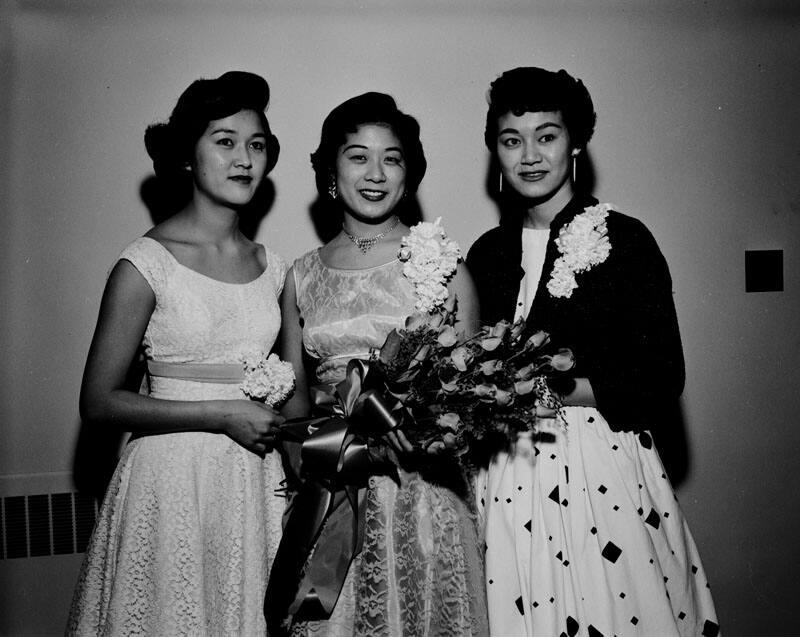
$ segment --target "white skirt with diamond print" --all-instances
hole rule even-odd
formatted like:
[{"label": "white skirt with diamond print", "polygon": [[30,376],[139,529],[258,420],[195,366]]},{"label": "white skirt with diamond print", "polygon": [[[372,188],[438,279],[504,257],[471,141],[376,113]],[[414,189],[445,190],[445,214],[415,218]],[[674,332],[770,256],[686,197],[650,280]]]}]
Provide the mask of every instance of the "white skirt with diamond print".
[{"label": "white skirt with diamond print", "polygon": [[476,492],[485,525],[487,591],[491,634],[499,637],[532,636],[692,636],[714,637],[720,633],[708,583],[696,547],[649,433],[612,432],[597,409],[566,407],[566,431],[554,421],[540,426],[537,435],[521,437],[513,454],[502,454],[479,476]]}]

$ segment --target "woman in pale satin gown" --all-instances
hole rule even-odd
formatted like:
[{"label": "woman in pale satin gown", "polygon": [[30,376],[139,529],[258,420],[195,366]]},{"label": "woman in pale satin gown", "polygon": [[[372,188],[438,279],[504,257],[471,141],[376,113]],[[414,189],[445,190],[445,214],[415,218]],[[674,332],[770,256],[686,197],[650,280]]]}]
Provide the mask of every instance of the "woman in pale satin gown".
[{"label": "woman in pale satin gown", "polygon": [[[109,276],[83,378],[80,405],[82,418],[90,424],[133,432],[108,488],[77,584],[67,628],[69,635],[260,635],[266,630],[262,607],[270,562],[277,546],[284,501],[273,494],[284,476],[277,454],[270,453],[279,416],[272,408],[247,399],[240,388],[243,355],[271,350],[280,327],[279,298],[286,270],[278,255],[246,238],[239,229],[239,216],[277,160],[279,147],[265,117],[270,91],[263,77],[232,71],[215,80],[196,80],[181,96],[168,122],[149,127],[144,139],[158,176],[174,187],[191,184],[192,198],[186,207],[125,248]],[[148,391],[138,394],[125,389],[126,372],[142,347],[148,364]]]},{"label": "woman in pale satin gown", "polygon": [[[331,242],[297,259],[287,275],[283,300],[283,356],[294,363],[298,380],[298,393],[283,413],[302,416],[308,412],[304,356],[311,361],[308,377],[315,383],[335,383],[341,381],[350,358],[368,358],[371,350],[382,345],[390,330],[402,327],[416,301],[412,284],[404,278],[397,256],[401,238],[409,232],[398,216],[421,180],[426,167],[416,120],[398,110],[391,96],[370,92],[348,100],[333,110],[324,122],[320,145],[312,157],[318,189],[331,214],[342,215],[342,229]],[[420,637],[428,635],[487,635],[481,550],[465,480],[454,463],[440,467],[437,476],[402,466],[399,483],[384,474],[369,478],[364,548],[352,564],[331,617],[325,621],[295,623],[293,635],[375,635]],[[471,283],[465,271],[459,268],[451,284],[451,293],[458,294],[460,327],[473,330],[476,311]],[[414,458],[402,433],[391,438],[402,461]]]}]

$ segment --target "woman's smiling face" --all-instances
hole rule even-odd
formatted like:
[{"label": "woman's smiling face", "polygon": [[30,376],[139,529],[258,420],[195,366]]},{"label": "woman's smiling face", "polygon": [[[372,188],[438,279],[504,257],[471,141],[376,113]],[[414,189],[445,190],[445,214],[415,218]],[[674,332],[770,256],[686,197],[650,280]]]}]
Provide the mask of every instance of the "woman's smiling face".
[{"label": "woman's smiling face", "polygon": [[381,221],[391,214],[405,193],[406,165],[402,146],[391,127],[378,123],[361,124],[356,131],[348,134],[346,140],[337,153],[335,168],[335,179],[340,201],[345,205],[348,212],[358,219],[366,221]]},{"label": "woman's smiling face", "polygon": [[498,118],[497,156],[504,179],[518,194],[528,199],[540,201],[550,199],[568,189],[571,198],[572,185],[570,179],[571,155],[572,150],[569,133],[565,125],[560,111],[550,112],[526,112],[518,116],[510,112]]}]

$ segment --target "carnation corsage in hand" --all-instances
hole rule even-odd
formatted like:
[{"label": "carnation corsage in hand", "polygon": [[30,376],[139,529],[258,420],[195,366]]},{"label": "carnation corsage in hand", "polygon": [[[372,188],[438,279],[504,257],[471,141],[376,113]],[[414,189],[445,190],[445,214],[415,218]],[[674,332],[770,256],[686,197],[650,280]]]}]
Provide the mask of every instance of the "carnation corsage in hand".
[{"label": "carnation corsage in hand", "polygon": [[244,378],[241,387],[243,393],[251,399],[261,402],[274,408],[278,408],[290,398],[295,388],[295,377],[293,368],[291,364],[282,360],[275,354],[266,355],[262,352],[247,353],[243,358]]}]

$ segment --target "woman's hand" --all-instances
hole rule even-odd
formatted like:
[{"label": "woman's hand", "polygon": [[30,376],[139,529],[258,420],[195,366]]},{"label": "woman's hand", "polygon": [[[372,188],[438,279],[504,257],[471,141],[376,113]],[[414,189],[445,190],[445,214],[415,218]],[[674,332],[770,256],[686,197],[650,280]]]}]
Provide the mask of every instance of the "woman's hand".
[{"label": "woman's hand", "polygon": [[273,449],[278,431],[277,426],[286,420],[272,408],[259,402],[247,400],[238,400],[236,401],[226,401],[226,410],[222,417],[222,425],[221,430],[237,443],[256,454],[262,456]]},{"label": "woman's hand", "polygon": [[477,332],[480,326],[479,318],[480,314],[477,291],[467,268],[461,263],[448,287],[450,294],[457,298],[456,330],[462,335],[471,336]]},{"label": "woman's hand", "polygon": [[389,432],[384,436],[384,441],[395,451],[401,454],[405,454],[413,452],[415,448],[400,429],[396,429]]}]

